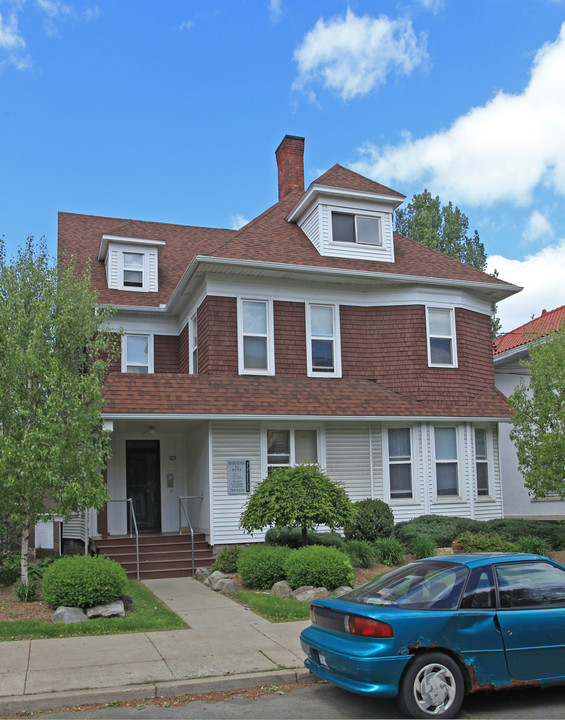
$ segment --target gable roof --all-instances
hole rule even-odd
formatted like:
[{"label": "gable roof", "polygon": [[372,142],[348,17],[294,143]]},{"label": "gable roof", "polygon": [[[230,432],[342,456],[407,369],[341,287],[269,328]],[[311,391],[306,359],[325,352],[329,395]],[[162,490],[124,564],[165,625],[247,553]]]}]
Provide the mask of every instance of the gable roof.
[{"label": "gable roof", "polygon": [[404,200],[405,196],[398,192],[344,167],[336,163],[335,165],[310,184],[312,185],[323,185],[327,186],[354,190],[382,195],[389,195],[400,200]]},{"label": "gable roof", "polygon": [[540,316],[531,320],[515,329],[507,333],[500,336],[493,341],[493,354],[497,355],[506,351],[511,350],[526,344],[534,340],[545,336],[552,332],[558,331],[565,321],[565,305],[550,311],[543,310]]}]

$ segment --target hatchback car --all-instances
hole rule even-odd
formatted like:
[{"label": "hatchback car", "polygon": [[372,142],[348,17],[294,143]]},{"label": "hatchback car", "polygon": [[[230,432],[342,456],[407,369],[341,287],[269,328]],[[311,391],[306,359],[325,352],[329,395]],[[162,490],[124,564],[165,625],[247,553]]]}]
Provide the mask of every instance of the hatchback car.
[{"label": "hatchback car", "polygon": [[565,683],[565,567],[543,556],[510,553],[441,556],[417,561],[390,572],[340,597],[317,600],[311,604],[311,625],[301,633],[301,645],[307,656],[305,663],[310,670],[324,679],[350,691],[382,697],[396,697],[405,716],[419,718],[451,718],[459,712],[465,693],[476,690],[528,684],[545,685]]}]

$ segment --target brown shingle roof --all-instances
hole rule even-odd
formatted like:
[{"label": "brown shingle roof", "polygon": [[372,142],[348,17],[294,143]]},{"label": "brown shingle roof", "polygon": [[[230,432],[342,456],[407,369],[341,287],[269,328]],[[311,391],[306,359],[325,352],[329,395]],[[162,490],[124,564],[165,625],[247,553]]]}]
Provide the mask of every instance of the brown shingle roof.
[{"label": "brown shingle roof", "polygon": [[468,404],[420,403],[392,391],[370,380],[356,379],[328,379],[162,374],[145,375],[139,374],[115,374],[110,376],[107,385],[107,402],[103,414],[125,413],[138,414],[178,414],[230,416],[236,415],[257,416],[354,417],[488,417],[511,417],[507,400],[495,387],[488,387]]},{"label": "brown shingle roof", "polygon": [[317,179],[312,184],[356,190],[384,195],[388,195],[402,200],[406,197],[398,192],[344,167],[338,164],[336,164]]},{"label": "brown shingle roof", "polygon": [[516,348],[556,331],[560,329],[565,321],[565,305],[550,311],[543,310],[540,316],[495,339],[493,343],[493,351],[494,355]]}]

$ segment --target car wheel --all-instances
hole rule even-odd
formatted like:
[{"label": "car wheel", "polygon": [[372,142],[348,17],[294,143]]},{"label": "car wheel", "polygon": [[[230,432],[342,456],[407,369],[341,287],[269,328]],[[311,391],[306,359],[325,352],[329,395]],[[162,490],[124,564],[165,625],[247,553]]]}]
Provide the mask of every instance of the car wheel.
[{"label": "car wheel", "polygon": [[423,653],[415,656],[407,668],[401,681],[399,690],[398,701],[406,717],[419,718],[453,718],[460,709],[465,694],[463,675],[457,663],[447,655],[440,653]]}]

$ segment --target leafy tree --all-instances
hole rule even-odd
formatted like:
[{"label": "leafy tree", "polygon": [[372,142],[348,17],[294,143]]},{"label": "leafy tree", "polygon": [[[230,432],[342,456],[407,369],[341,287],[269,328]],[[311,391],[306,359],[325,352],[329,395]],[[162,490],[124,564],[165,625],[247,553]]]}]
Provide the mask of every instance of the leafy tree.
[{"label": "leafy tree", "polygon": [[313,529],[319,525],[326,525],[333,529],[341,527],[350,519],[352,512],[352,505],[342,484],[332,480],[316,465],[302,464],[291,467],[275,469],[263,480],[259,483],[248,499],[246,507],[241,516],[239,526],[249,533],[270,526],[300,527],[302,531],[302,543],[305,547],[308,543],[308,529]]},{"label": "leafy tree", "polygon": [[555,492],[565,499],[565,325],[560,330],[529,343],[529,359],[521,363],[529,372],[529,388],[524,378],[509,399],[514,414],[513,421],[514,425],[510,435],[516,447],[519,466],[530,494],[536,497],[543,497]]},{"label": "leafy tree", "polygon": [[30,530],[37,521],[56,515],[64,515],[90,507],[100,508],[108,498],[101,472],[109,456],[110,441],[102,426],[103,384],[108,365],[113,359],[116,336],[107,329],[107,322],[113,311],[96,307],[96,296],[91,287],[89,270],[79,274],[72,263],[58,269],[48,255],[44,240],[37,247],[31,237],[13,259],[7,260],[4,242],[0,239],[0,506],[18,529],[21,542],[21,581],[28,585],[28,547]]}]

